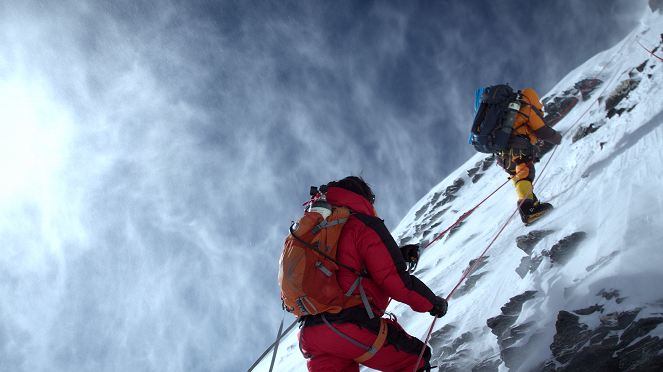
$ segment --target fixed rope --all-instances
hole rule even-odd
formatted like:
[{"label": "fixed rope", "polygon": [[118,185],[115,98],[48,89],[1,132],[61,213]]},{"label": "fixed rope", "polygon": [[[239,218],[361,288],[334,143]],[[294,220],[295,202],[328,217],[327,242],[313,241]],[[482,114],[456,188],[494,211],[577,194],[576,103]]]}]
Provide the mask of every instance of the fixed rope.
[{"label": "fixed rope", "polygon": [[[562,113],[550,126],[552,127],[556,125],[573,106],[578,102],[579,98],[583,96],[584,92],[591,87],[598,78],[605,70],[628,43],[626,41],[618,50],[601,70],[590,82],[576,97],[575,99]],[[488,199],[492,196],[515,176],[512,176],[473,208],[460,217],[457,221],[446,229],[422,249],[426,249],[469,215]],[[573,125],[562,134],[564,138],[572,128],[575,127],[582,118],[603,94],[607,88],[613,81],[616,75],[616,73],[607,85],[606,85],[604,89],[594,102],[576,121]],[[555,147],[546,165],[550,162],[558,147]],[[625,57],[620,66],[620,69],[626,59]],[[531,165],[532,161],[526,165]]]},{"label": "fixed rope", "polygon": [[638,44],[641,44],[639,45],[653,56],[657,58],[662,61],[663,61],[663,58],[660,57],[656,55],[651,51],[642,45],[637,39],[637,38],[635,39]]},{"label": "fixed rope", "polygon": [[[619,73],[615,73],[598,96],[579,118],[564,132],[563,136],[566,136],[580,121],[589,111],[593,106],[603,95],[613,82]],[[557,147],[555,147],[551,155],[540,173],[540,175],[535,182],[536,183],[542,179],[549,164],[552,159],[557,151]],[[621,63],[617,70],[619,72],[623,66],[629,54],[631,49],[632,43],[630,43],[630,46]],[[627,43],[624,43],[617,53],[619,53],[621,50]],[[637,39],[633,38],[637,41]]]},{"label": "fixed rope", "polygon": [[[533,187],[532,187],[525,198],[518,204],[518,206],[492,240],[481,254],[475,261],[471,267],[467,270],[453,289],[447,296],[446,299],[448,301],[456,290],[471,273],[481,260],[489,249],[501,234],[516,214],[527,197],[532,193]],[[560,116],[553,125],[563,118],[566,113],[579,99],[582,95],[594,82],[603,72],[612,61],[621,51],[628,42],[625,42],[594,79],[590,83],[587,87],[581,91],[579,95]],[[436,322],[437,317],[435,317],[426,335],[424,344],[414,368],[413,372],[416,372],[418,366],[422,358]],[[431,245],[436,240],[458,223],[494,194],[498,190],[508,182],[508,180],[486,198],[457,221],[451,227],[447,229],[424,248],[424,249]],[[581,116],[562,136],[564,137],[580,120],[589,110],[589,107]],[[601,97],[607,88],[612,82],[617,75],[616,72],[610,81],[595,101],[590,107]],[[541,173],[543,173],[555,154],[557,147],[556,147],[546,163]],[[628,52],[625,56],[617,71],[618,72],[621,68],[626,60],[630,52],[630,47]]]}]

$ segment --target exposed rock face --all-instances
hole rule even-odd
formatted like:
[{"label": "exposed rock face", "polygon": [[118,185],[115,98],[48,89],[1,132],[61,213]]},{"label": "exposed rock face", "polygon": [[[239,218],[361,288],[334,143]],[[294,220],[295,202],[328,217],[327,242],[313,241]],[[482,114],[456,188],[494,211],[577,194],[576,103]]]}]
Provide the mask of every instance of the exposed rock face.
[{"label": "exposed rock face", "polygon": [[539,243],[543,238],[549,235],[555,231],[553,230],[532,230],[526,235],[520,236],[516,238],[516,246],[528,254],[531,254],[535,245]]},{"label": "exposed rock face", "polygon": [[649,6],[652,11],[653,12],[657,10],[659,10],[663,11],[663,0],[649,0]]},{"label": "exposed rock face", "polygon": [[461,297],[470,292],[476,285],[479,279],[488,272],[477,273],[480,269],[488,263],[489,256],[484,256],[477,264],[475,259],[470,261],[467,268],[464,270],[463,275],[476,263],[474,267],[472,272],[477,274],[470,275],[466,278],[463,285],[457,289],[452,296],[453,300],[454,299]]},{"label": "exposed rock face", "polygon": [[[511,327],[516,321],[522,309],[523,303],[535,297],[536,291],[527,291],[522,294],[511,298],[508,303],[501,308],[502,314],[487,320],[487,325],[497,337],[501,350],[503,347],[503,342],[511,337],[517,337],[518,333],[522,332],[523,326],[512,328]],[[513,329],[517,329],[514,332]]]},{"label": "exposed rock face", "polygon": [[543,260],[543,256],[536,254],[532,256],[533,248],[545,237],[555,231],[553,230],[533,230],[526,235],[520,236],[516,238],[516,246],[529,255],[522,258],[520,266],[516,269],[516,273],[523,279],[528,273],[532,273],[537,270],[537,269]]},{"label": "exposed rock face", "polygon": [[[404,235],[399,238],[399,244],[403,245],[418,239],[421,246],[428,244],[433,238],[429,237],[435,232],[435,230],[440,224],[439,220],[450,208],[444,206],[457,198],[456,194],[466,182],[461,178],[457,178],[452,184],[446,188],[444,192],[438,192],[433,195],[430,201],[421,207],[415,214],[415,234]],[[461,226],[456,226],[457,230]]]},{"label": "exposed rock face", "polygon": [[498,372],[499,368],[498,370],[499,365],[503,362],[499,359],[487,359],[478,364],[472,368],[471,372]]},{"label": "exposed rock face", "polygon": [[579,140],[598,130],[601,126],[593,123],[586,127],[580,126],[579,125],[578,129],[572,138],[572,143],[574,143]]},{"label": "exposed rock face", "polygon": [[586,232],[579,231],[581,232],[576,232],[564,238],[554,245],[547,254],[553,264],[559,264],[563,265],[567,263],[573,256],[576,250],[579,245],[587,236]]},{"label": "exposed rock face", "polygon": [[555,360],[563,366],[556,369],[550,367],[554,364],[549,362],[531,371],[546,371],[567,372],[576,371],[599,372],[622,371],[663,371],[663,355],[659,355],[663,347],[663,341],[657,337],[653,337],[647,334],[663,322],[663,317],[656,317],[644,318],[634,321],[641,309],[629,311],[604,315],[600,317],[601,324],[594,329],[588,329],[587,325],[579,322],[579,316],[566,311],[560,311],[556,324],[557,333],[550,347]]},{"label": "exposed rock face", "polygon": [[570,108],[576,101],[578,94],[582,93],[582,99],[586,100],[590,98],[592,92],[602,85],[604,81],[587,78],[576,83],[572,89],[567,90],[556,96],[545,99],[542,103],[544,104],[546,114],[545,119],[548,124],[553,125],[563,117]]},{"label": "exposed rock face", "polygon": [[627,108],[617,109],[616,107],[623,99],[627,97],[629,93],[637,88],[640,82],[638,79],[629,79],[622,82],[608,97],[605,102],[605,107],[608,112],[606,116],[611,119],[615,114],[621,115]]},{"label": "exposed rock face", "polygon": [[483,160],[476,163],[474,167],[470,168],[467,172],[468,176],[471,177],[472,183],[476,183],[483,175],[486,170],[495,162],[495,157],[496,156],[492,155],[487,157]]}]

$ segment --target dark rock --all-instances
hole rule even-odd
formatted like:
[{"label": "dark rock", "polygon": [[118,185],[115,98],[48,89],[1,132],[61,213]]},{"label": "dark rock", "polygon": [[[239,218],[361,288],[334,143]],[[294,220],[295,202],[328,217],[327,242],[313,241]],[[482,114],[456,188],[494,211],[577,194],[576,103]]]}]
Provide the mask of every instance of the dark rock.
[{"label": "dark rock", "polygon": [[614,289],[610,292],[606,292],[605,289],[601,289],[596,295],[597,296],[601,296],[608,300],[619,296],[619,291],[615,289]]},{"label": "dark rock", "polygon": [[429,343],[432,349],[435,350],[445,343],[450,339],[449,334],[457,327],[447,324],[440,329],[432,333],[430,338]]},{"label": "dark rock", "polygon": [[426,212],[429,205],[430,204],[426,204],[420,208],[416,213],[415,211],[415,219],[418,219],[422,217],[425,212]]},{"label": "dark rock", "polygon": [[449,237],[456,233],[466,222],[466,220],[461,220],[463,221],[457,221],[454,226],[450,229],[449,228],[448,235]]},{"label": "dark rock", "polygon": [[[620,338],[621,344],[628,345],[636,339],[645,336],[652,330],[656,328],[659,324],[663,322],[663,318],[644,318],[632,323],[628,322],[628,319],[625,319],[622,325],[626,324],[630,324],[626,330],[622,334]],[[637,312],[636,312],[633,317],[637,316]]]},{"label": "dark rock", "polygon": [[515,327],[511,328],[509,332],[510,335],[511,336],[503,340],[503,341],[500,345],[501,348],[508,348],[527,335],[525,331],[535,323],[534,321],[531,322],[525,323]]},{"label": "dark rock", "polygon": [[601,257],[596,263],[589,266],[586,269],[587,272],[591,272],[594,268],[599,267],[605,264],[613,259],[618,253],[618,251],[613,251],[610,255]]},{"label": "dark rock", "polygon": [[616,114],[620,116],[627,109],[623,108],[618,109],[612,108],[608,111],[606,117],[611,118]]},{"label": "dark rock", "polygon": [[554,232],[554,230],[532,230],[526,235],[520,236],[516,238],[516,244],[518,248],[522,250],[529,255],[531,254],[534,247],[537,244],[545,237],[550,234]]},{"label": "dark rock", "polygon": [[517,316],[509,315],[502,315],[504,314],[494,317],[487,319],[487,327],[491,328],[491,332],[496,335],[498,339],[498,343],[501,343],[508,330],[517,320]]},{"label": "dark rock", "polygon": [[446,358],[452,355],[457,353],[458,348],[465,343],[470,342],[474,340],[474,338],[471,332],[466,332],[452,342],[451,345],[442,347],[441,352],[439,357]]},{"label": "dark rock", "polygon": [[[663,0],[649,0],[649,6],[652,12],[654,12],[657,10],[663,11]],[[661,36],[662,40],[663,38],[663,33]]]},{"label": "dark rock", "polygon": [[512,297],[507,304],[501,308],[502,313],[506,315],[516,315],[521,312],[523,303],[529,300],[534,298],[537,291],[527,291],[522,294]]},{"label": "dark rock", "polygon": [[575,314],[582,315],[588,315],[598,311],[602,313],[604,309],[602,304],[601,306],[597,304],[587,308],[573,311]]},{"label": "dark rock", "polygon": [[433,205],[433,210],[435,210],[441,208],[442,206],[455,199],[457,197],[454,195],[445,195],[443,199],[441,200],[440,200]]},{"label": "dark rock", "polygon": [[473,270],[471,271],[476,271],[480,269],[486,265],[489,261],[487,260],[491,257],[489,256],[483,256],[479,262],[477,264],[477,259],[473,259],[469,261],[468,266],[463,270],[463,274],[465,274],[471,269]]},{"label": "dark rock", "polygon": [[495,155],[491,155],[483,160],[481,164],[481,170],[484,171],[485,171],[490,168],[490,167],[495,161]]},{"label": "dark rock", "polygon": [[562,118],[562,114],[566,115],[567,111],[576,100],[574,96],[568,97],[554,97],[549,103],[547,99],[543,103],[545,106],[546,115],[544,119],[545,119],[548,124],[553,125]]},{"label": "dark rock", "polygon": [[599,129],[599,126],[595,126],[594,124],[591,124],[587,127],[580,126],[572,138],[572,143],[574,143],[579,140],[596,131]]},{"label": "dark rock", "polygon": [[543,260],[543,256],[537,256],[531,257],[527,256],[522,258],[520,266],[515,270],[518,275],[523,279],[528,273],[532,273],[536,270]]},{"label": "dark rock", "polygon": [[453,184],[449,186],[445,189],[444,195],[450,195],[454,194],[459,191],[462,186],[464,185],[465,181],[461,178],[456,178],[458,179],[454,180]]},{"label": "dark rock", "polygon": [[489,358],[491,359],[487,359],[476,365],[470,370],[473,372],[498,372],[499,368],[498,368],[501,363],[502,365],[502,360],[500,359],[493,360],[493,358]]},{"label": "dark rock", "polygon": [[527,291],[522,294],[512,297],[507,304],[501,308],[502,314],[487,320],[487,326],[491,328],[491,332],[496,335],[501,349],[502,349],[502,342],[507,338],[516,336],[523,330],[532,325],[528,323],[514,328],[515,332],[509,328],[516,322],[522,308],[523,303],[535,297],[536,291]]},{"label": "dark rock", "polygon": [[618,359],[612,356],[614,352],[614,347],[599,345],[591,347],[587,347],[577,354],[573,356],[569,363],[558,370],[560,372],[575,372],[579,371],[586,372],[620,372]]},{"label": "dark rock", "polygon": [[605,102],[605,106],[608,111],[614,108],[632,91],[636,89],[639,84],[639,80],[635,79],[629,79],[622,82],[608,97]]},{"label": "dark rock", "polygon": [[587,233],[580,231],[582,232],[576,232],[566,237],[565,237],[553,246],[550,251],[550,258],[552,263],[566,264],[570,259],[573,255],[579,244],[587,237]]},{"label": "dark rock", "polygon": [[483,272],[475,275],[471,275],[465,279],[464,285],[460,287],[453,293],[452,298],[455,299],[459,298],[470,292],[476,285],[479,279],[488,272]]},{"label": "dark rock", "polygon": [[[556,361],[564,365],[557,369],[548,369],[548,371],[565,372],[581,371],[586,372],[637,371],[661,371],[663,364],[663,340],[648,334],[663,322],[663,317],[644,318],[634,322],[641,309],[635,309],[630,311],[606,314],[600,317],[601,323],[597,328],[591,330],[584,324],[579,323],[579,317],[566,311],[560,311],[556,325],[557,333],[550,348]],[[544,371],[544,364],[529,372]],[[592,309],[597,310],[598,305],[588,308],[587,313]],[[620,336],[616,333],[623,330]],[[599,295],[606,292],[602,290]]]},{"label": "dark rock", "polygon": [[526,256],[521,259],[521,263],[517,269],[516,267],[516,272],[521,278],[522,279],[523,278],[529,273],[532,262],[532,259],[528,256]]},{"label": "dark rock", "polygon": [[578,322],[579,317],[569,312],[561,310],[558,315],[556,323],[556,328],[557,332],[554,337],[554,342],[549,346],[556,360],[560,363],[567,363],[581,347],[591,338],[592,332],[587,330],[587,326]]},{"label": "dark rock", "polygon": [[594,91],[604,83],[598,79],[587,78],[578,82],[573,86],[578,91],[582,92],[583,102],[589,99],[592,92]]},{"label": "dark rock", "polygon": [[646,336],[634,344],[617,353],[619,360],[619,365],[620,371],[659,371],[663,370],[663,355],[658,355],[663,349],[663,340],[661,340],[657,337]]},{"label": "dark rock", "polygon": [[546,360],[537,366],[531,369],[529,372],[556,372],[557,368],[555,362],[552,360]]},{"label": "dark rock", "polygon": [[530,273],[533,273],[539,266],[543,260],[543,256],[534,256],[532,259],[530,267]]},{"label": "dark rock", "polygon": [[[635,309],[635,310],[618,313],[618,312],[607,314],[600,317],[601,323],[598,329],[601,330],[623,330],[627,328],[633,321],[637,316],[641,309]],[[638,334],[634,330],[632,334]],[[631,339],[629,342],[633,340]]]},{"label": "dark rock", "polygon": [[491,155],[476,163],[473,167],[466,171],[468,175],[471,179],[474,184],[483,176],[483,173],[479,173],[479,170],[486,171],[495,161],[495,155]]},{"label": "dark rock", "polygon": [[480,168],[480,163],[478,163],[478,164],[466,171],[469,177],[474,177],[472,176],[476,175]]},{"label": "dark rock", "polygon": [[[647,64],[648,60],[647,60],[643,62],[640,66],[636,67],[636,70],[639,72],[643,72],[643,71]],[[663,1],[663,0],[660,0],[662,1]]]}]

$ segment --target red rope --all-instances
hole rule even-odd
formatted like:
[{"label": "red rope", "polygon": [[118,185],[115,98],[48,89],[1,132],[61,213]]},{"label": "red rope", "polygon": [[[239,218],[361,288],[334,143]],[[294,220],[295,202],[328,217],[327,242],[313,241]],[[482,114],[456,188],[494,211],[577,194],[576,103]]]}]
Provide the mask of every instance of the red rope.
[{"label": "red rope", "polygon": [[509,179],[496,189],[488,196],[479,203],[473,208],[460,217],[457,221],[445,230],[423,248],[424,249],[428,248],[431,245],[451,229],[463,220],[488,199],[493,195],[501,188],[513,178],[511,176]]},{"label": "red rope", "polygon": [[639,45],[653,56],[657,58],[662,61],[663,61],[663,58],[660,57],[656,55],[651,51],[644,47],[637,39],[637,38],[635,39],[638,44],[641,44]]}]

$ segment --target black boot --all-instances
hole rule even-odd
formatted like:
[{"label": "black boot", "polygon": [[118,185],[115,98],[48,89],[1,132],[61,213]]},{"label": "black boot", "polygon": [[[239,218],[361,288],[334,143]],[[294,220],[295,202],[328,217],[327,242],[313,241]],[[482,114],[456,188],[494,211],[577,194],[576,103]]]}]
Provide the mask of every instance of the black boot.
[{"label": "black boot", "polygon": [[535,201],[531,199],[525,199],[519,209],[521,219],[525,226],[529,226],[535,221],[542,217],[554,208],[550,203],[541,203],[537,200]]}]

